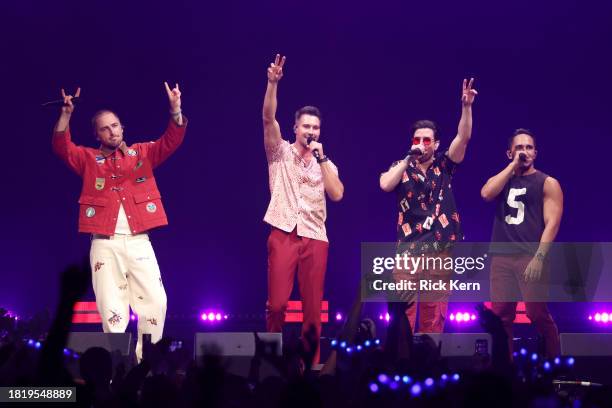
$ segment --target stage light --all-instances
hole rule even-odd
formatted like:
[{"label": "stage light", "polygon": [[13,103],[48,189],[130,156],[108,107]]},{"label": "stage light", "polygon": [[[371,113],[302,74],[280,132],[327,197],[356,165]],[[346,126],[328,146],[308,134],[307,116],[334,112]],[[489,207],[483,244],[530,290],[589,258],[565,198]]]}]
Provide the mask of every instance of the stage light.
[{"label": "stage light", "polygon": [[434,380],[431,378],[427,378],[424,382],[425,386],[428,387],[432,387],[434,384]]},{"label": "stage light", "polygon": [[332,347],[336,347],[338,343],[336,339],[332,339],[334,340],[331,340],[331,345]]},{"label": "stage light", "polygon": [[566,361],[569,366],[573,366],[575,362],[575,359],[573,357],[569,357]]},{"label": "stage light", "polygon": [[390,383],[389,388],[394,391],[398,389],[399,387],[399,383],[395,381],[394,381]]},{"label": "stage light", "polygon": [[523,356],[525,356],[527,354],[527,350],[525,348],[521,348],[520,350],[520,354]]},{"label": "stage light", "polygon": [[411,377],[410,377],[406,375],[405,374],[402,378],[402,382],[406,384],[408,384],[412,381]]},{"label": "stage light", "polygon": [[345,347],[346,349],[347,343],[346,341],[342,341],[340,344],[340,347],[344,349]]},{"label": "stage light", "polygon": [[37,341],[36,341],[34,345],[34,346],[36,349],[40,349],[41,345],[42,345],[41,342]]},{"label": "stage light", "polygon": [[455,373],[454,375],[453,373],[452,380],[456,382],[460,380],[460,375],[457,373]]},{"label": "stage light", "polygon": [[340,321],[344,318],[343,317],[342,313],[338,312],[337,312],[335,316],[336,320],[336,321]]},{"label": "stage light", "polygon": [[389,377],[386,374],[382,373],[384,374],[379,374],[378,378],[378,382],[380,382],[381,384],[385,384],[389,381]]},{"label": "stage light", "polygon": [[555,365],[559,365],[561,362],[560,358],[558,357],[557,356],[554,360]]},{"label": "stage light", "polygon": [[471,314],[470,318],[472,321],[476,320],[476,316],[475,314]]},{"label": "stage light", "polygon": [[463,314],[461,313],[457,313],[456,318],[456,322],[462,322],[463,320]]},{"label": "stage light", "polygon": [[375,339],[374,341],[375,345],[380,345],[381,342],[380,339]]},{"label": "stage light", "polygon": [[546,361],[543,366],[544,370],[546,371],[550,371],[551,367],[551,364],[547,361]]},{"label": "stage light", "polygon": [[596,322],[600,322],[601,321],[601,317],[600,313],[596,313],[595,316],[595,320]]},{"label": "stage light", "polygon": [[538,357],[539,356],[535,353],[532,353],[531,358],[532,361],[537,361]]},{"label": "stage light", "polygon": [[353,349],[351,347],[347,347],[346,350],[347,353],[350,354],[352,353]]},{"label": "stage light", "polygon": [[604,323],[608,323],[609,319],[609,317],[607,313],[602,313],[601,316],[601,321]]},{"label": "stage light", "polygon": [[65,348],[64,348],[63,352],[65,356],[70,356],[71,353],[69,349]]},{"label": "stage light", "polygon": [[394,381],[400,381],[400,377],[399,375],[395,375],[394,377]]},{"label": "stage light", "polygon": [[34,345],[34,341],[33,339],[29,339],[27,343],[29,346],[33,346]]},{"label": "stage light", "polygon": [[442,374],[441,376],[441,380],[443,381],[447,381],[448,379],[448,375],[446,374]]},{"label": "stage light", "polygon": [[370,391],[373,393],[377,393],[379,390],[379,386],[375,383],[371,383],[369,386]]},{"label": "stage light", "polygon": [[136,315],[132,313],[131,315],[130,313],[130,320],[132,321],[136,321],[137,319],[137,315]]},{"label": "stage light", "polygon": [[451,313],[450,316],[450,320],[453,321],[455,320],[455,316],[454,313]]},{"label": "stage light", "polygon": [[357,345],[356,348],[357,351],[361,351],[363,347],[361,345]]},{"label": "stage light", "polygon": [[227,320],[229,317],[228,315],[223,313],[220,311],[214,311],[208,310],[210,311],[205,311],[200,314],[200,318],[201,320],[206,322],[213,323],[219,322],[223,320]]},{"label": "stage light", "polygon": [[366,340],[364,343],[365,348],[366,347],[370,347],[371,343],[370,340]]},{"label": "stage light", "polygon": [[420,395],[421,391],[422,391],[422,387],[417,383],[412,386],[410,391],[413,396],[417,396]]}]

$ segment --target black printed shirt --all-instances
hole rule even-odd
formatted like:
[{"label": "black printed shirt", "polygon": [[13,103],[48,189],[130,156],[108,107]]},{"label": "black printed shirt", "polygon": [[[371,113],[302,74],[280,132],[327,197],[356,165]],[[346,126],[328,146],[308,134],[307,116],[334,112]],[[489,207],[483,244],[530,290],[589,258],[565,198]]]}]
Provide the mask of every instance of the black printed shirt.
[{"label": "black printed shirt", "polygon": [[[447,153],[434,155],[434,160],[424,175],[414,159],[410,161],[400,183],[395,188],[398,206],[397,239],[400,249],[407,250],[412,253],[421,252],[435,252],[444,250],[450,247],[453,242],[464,240],[451,184],[457,165],[448,157]],[[395,161],[390,168],[400,163]]]}]

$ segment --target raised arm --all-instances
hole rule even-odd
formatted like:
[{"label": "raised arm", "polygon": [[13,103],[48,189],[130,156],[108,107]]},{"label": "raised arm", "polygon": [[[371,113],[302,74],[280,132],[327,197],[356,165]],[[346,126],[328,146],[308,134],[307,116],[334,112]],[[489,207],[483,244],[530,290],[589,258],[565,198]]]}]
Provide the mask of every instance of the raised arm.
[{"label": "raised arm", "polygon": [[74,96],[70,95],[66,95],[65,91],[62,87],[61,92],[62,97],[64,100],[64,104],[61,109],[61,113],[59,118],[54,128],[54,132],[64,132],[68,128],[70,119],[72,114],[74,110],[74,106],[72,102],[72,98],[78,98],[80,95],[80,86],[76,91]]},{"label": "raised arm", "polygon": [[66,95],[64,89],[61,89],[61,94],[64,101],[59,118],[54,128],[54,133],[52,139],[52,146],[54,153],[60,157],[73,171],[82,176],[84,169],[84,151],[82,147],[78,146],[72,142],[70,133],[69,124],[71,116],[74,111],[74,106],[72,99],[80,95],[80,88],[78,88],[74,96],[70,95]]},{"label": "raised arm", "polygon": [[264,132],[264,141],[265,145],[273,146],[279,143],[282,138],[281,136],[280,127],[276,119],[277,101],[277,89],[279,80],[283,77],[283,66],[286,60],[286,56],[281,58],[280,54],[277,54],[273,63],[271,63],[267,71],[267,77],[268,79],[266,91],[263,104],[263,112],[262,112]]},{"label": "raised arm", "polygon": [[489,179],[481,189],[481,197],[486,201],[492,201],[503,191],[504,187],[508,182],[520,165],[519,152],[515,151],[513,160],[499,173]]},{"label": "raised arm", "polygon": [[181,94],[178,83],[175,84],[175,88],[171,89],[166,81],[164,84],[167,94],[170,107],[170,114],[172,118],[178,126],[183,126],[183,120],[181,108]]},{"label": "raised arm", "polygon": [[471,137],[472,129],[472,105],[477,94],[476,90],[472,88],[474,80],[472,77],[469,82],[465,79],[463,80],[462,97],[462,112],[458,127],[457,135],[452,141],[448,151],[448,155],[451,160],[456,163],[460,163],[463,161],[468,143]]},{"label": "raised arm", "polygon": [[182,144],[186,128],[186,121],[182,114],[181,107],[181,92],[178,83],[171,89],[166,81],[164,84],[165,90],[168,98],[169,110],[171,117],[171,121],[162,136],[153,143],[142,144],[142,148],[144,149],[154,168],[158,166],[170,156]]}]

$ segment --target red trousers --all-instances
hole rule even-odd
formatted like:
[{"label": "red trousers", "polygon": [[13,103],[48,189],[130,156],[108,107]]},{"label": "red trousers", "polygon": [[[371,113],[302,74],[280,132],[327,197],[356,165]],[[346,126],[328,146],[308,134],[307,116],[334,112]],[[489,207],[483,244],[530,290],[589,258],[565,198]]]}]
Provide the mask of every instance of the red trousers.
[{"label": "red trousers", "polygon": [[[451,294],[451,290],[443,290],[423,292],[418,290],[416,291],[407,291],[401,296],[405,303],[405,313],[411,326],[413,333],[442,333],[444,329],[448,306],[448,301]],[[421,279],[431,279],[435,281],[438,280],[449,283],[452,272],[439,268],[440,264],[435,264],[430,269],[420,268],[413,274],[395,270],[393,274],[394,281],[407,280],[417,282]],[[450,251],[445,251],[436,255],[432,254],[427,256],[433,259],[444,259],[451,256]],[[418,310],[418,327],[417,324],[417,308]]]},{"label": "red trousers", "polygon": [[[267,328],[268,332],[280,332],[284,323],[287,304],[292,291],[296,273],[298,278],[299,289],[302,302],[303,318],[302,332],[303,340],[307,331],[314,329],[316,344],[315,357],[313,363],[319,363],[319,340],[321,332],[321,302],[323,298],[324,281],[326,269],[329,243],[322,241],[298,236],[295,228],[290,234],[276,228],[272,228],[268,241],[268,296],[266,312]],[[310,346],[305,341],[305,347]]]},{"label": "red trousers", "polygon": [[[493,256],[491,262],[491,287],[492,311],[501,318],[508,337],[510,351],[512,354],[513,342],[513,324],[516,314],[517,299],[525,299],[526,312],[527,316],[534,325],[539,334],[544,338],[546,356],[550,358],[560,355],[560,343],[558,329],[548,309],[546,302],[549,271],[545,263],[540,281],[536,283],[525,282],[523,274],[532,257],[528,255],[519,255],[515,256]],[[517,288],[520,293],[521,298],[517,297]]]}]

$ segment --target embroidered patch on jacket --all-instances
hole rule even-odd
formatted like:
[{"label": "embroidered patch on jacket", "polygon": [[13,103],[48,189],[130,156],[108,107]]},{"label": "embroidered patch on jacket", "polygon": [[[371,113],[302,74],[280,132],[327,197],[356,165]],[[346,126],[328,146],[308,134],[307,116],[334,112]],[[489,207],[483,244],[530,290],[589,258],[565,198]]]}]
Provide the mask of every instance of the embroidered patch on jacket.
[{"label": "embroidered patch on jacket", "polygon": [[128,149],[127,153],[129,157],[130,156],[133,157],[137,155],[137,151],[134,149]]},{"label": "embroidered patch on jacket", "polygon": [[95,159],[97,164],[99,165],[103,165],[105,162],[105,158],[102,156],[96,156]]},{"label": "embroidered patch on jacket", "polygon": [[152,325],[158,326],[157,325],[157,320],[154,318],[147,318],[146,320]]},{"label": "embroidered patch on jacket", "polygon": [[140,177],[136,179],[136,183],[141,183],[145,181],[146,181],[147,178],[144,176],[142,177]]},{"label": "embroidered patch on jacket", "polygon": [[96,190],[101,190],[104,188],[105,184],[105,178],[96,178],[95,181],[95,186]]},{"label": "embroidered patch on jacket", "polygon": [[96,261],[94,268],[94,272],[96,272],[100,270],[104,264],[104,262],[98,261],[97,263]]},{"label": "embroidered patch on jacket", "polygon": [[141,159],[140,161],[138,161],[134,168],[134,170],[136,170],[140,168],[141,166],[142,168],[143,162]]},{"label": "embroidered patch on jacket", "polygon": [[96,212],[94,208],[92,207],[88,207],[85,211],[85,213],[86,217],[90,218],[94,216],[95,216]]},{"label": "embroidered patch on jacket", "polygon": [[150,202],[146,204],[146,210],[150,213],[152,213],[156,212],[157,208],[156,204],[152,202]]}]

